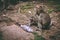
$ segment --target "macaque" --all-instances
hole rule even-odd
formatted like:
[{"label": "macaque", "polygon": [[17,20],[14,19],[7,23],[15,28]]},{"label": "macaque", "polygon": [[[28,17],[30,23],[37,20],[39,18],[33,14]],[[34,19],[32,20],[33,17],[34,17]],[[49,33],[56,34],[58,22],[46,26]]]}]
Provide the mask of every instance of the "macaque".
[{"label": "macaque", "polygon": [[51,19],[49,15],[50,14],[48,14],[44,11],[43,6],[37,6],[36,9],[37,7],[36,12],[36,13],[34,17],[35,19],[33,21],[37,22],[38,27],[39,29],[43,29],[46,30],[50,28],[50,25],[49,27],[51,20]]}]

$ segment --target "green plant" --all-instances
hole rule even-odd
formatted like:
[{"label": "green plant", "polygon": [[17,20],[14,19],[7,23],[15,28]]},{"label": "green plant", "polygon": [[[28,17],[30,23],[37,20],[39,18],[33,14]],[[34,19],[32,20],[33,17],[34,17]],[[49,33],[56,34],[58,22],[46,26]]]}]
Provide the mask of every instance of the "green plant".
[{"label": "green plant", "polygon": [[25,10],[23,9],[29,9],[33,8],[33,4],[27,4],[22,6],[21,5],[21,9]]},{"label": "green plant", "polygon": [[2,33],[3,32],[0,32],[0,40],[3,40],[2,36],[3,38]]},{"label": "green plant", "polygon": [[36,32],[32,33],[34,34],[34,40],[45,40],[45,38],[43,38],[40,34],[39,36]]},{"label": "green plant", "polygon": [[53,10],[54,9],[48,9],[48,13],[51,13]]}]

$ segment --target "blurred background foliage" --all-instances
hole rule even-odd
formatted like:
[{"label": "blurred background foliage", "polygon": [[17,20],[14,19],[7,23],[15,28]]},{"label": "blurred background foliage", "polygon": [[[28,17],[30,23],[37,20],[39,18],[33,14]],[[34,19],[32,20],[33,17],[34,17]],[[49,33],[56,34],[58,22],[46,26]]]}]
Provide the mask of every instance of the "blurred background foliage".
[{"label": "blurred background foliage", "polygon": [[[0,11],[2,11],[8,7],[10,5],[15,5],[20,2],[33,2],[33,1],[45,3],[50,6],[53,6],[54,7],[54,11],[60,11],[60,0],[0,0]],[[28,5],[22,6],[22,9],[28,9],[32,7],[33,6],[30,6],[34,4],[30,4]],[[51,10],[48,11],[51,12]]]}]

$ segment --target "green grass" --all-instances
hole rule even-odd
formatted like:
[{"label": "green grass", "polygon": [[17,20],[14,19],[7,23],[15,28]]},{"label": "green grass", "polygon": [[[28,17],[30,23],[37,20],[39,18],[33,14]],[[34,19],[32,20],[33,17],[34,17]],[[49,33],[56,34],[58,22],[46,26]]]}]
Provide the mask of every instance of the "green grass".
[{"label": "green grass", "polygon": [[53,12],[53,9],[48,9],[48,13],[49,13]]},{"label": "green grass", "polygon": [[45,40],[42,36],[36,35],[35,34],[35,39],[33,40]]},{"label": "green grass", "polygon": [[29,4],[28,2],[28,4],[21,6],[21,9],[25,10],[23,9],[29,9],[33,8],[33,4]]},{"label": "green grass", "polygon": [[0,40],[3,40],[2,36],[3,38],[2,33],[3,32],[0,32]]},{"label": "green grass", "polygon": [[44,38],[40,35],[39,35],[35,32],[33,32],[34,36],[34,40],[45,40],[45,38]]},{"label": "green grass", "polygon": [[28,3],[26,4],[25,4],[20,7],[21,9],[21,13],[27,13],[27,10],[29,10],[33,8],[34,7],[33,3]]},{"label": "green grass", "polygon": [[60,0],[47,0],[46,5],[50,6],[54,9],[53,10],[49,9],[48,12],[49,13],[51,13],[53,11],[60,12]]}]

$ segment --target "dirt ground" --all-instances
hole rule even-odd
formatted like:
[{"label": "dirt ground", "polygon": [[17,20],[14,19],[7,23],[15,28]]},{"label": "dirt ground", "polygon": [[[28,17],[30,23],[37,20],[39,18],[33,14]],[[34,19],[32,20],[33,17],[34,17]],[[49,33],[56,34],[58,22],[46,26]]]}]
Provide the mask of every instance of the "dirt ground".
[{"label": "dirt ground", "polygon": [[[4,40],[34,40],[34,35],[31,33],[25,31],[17,25],[15,24],[15,22],[21,23],[20,24],[28,24],[30,22],[30,17],[34,15],[35,11],[34,8],[36,4],[33,5],[33,7],[31,9],[23,10],[19,8],[23,5],[27,4],[27,3],[21,3],[11,7],[10,9],[4,10],[2,13],[3,13],[1,16],[4,16],[4,15],[13,20],[13,21],[10,20],[10,21],[8,21],[9,19],[6,20],[7,22],[4,21],[4,17],[2,17],[0,18],[0,21],[1,19],[3,20],[2,22],[0,22],[0,30],[3,33],[3,38]],[[53,24],[49,30],[44,30],[44,32],[42,33],[43,34],[43,36],[46,40],[54,40],[54,38],[57,40],[60,40],[60,37],[57,36],[56,35],[60,35],[60,12],[58,12],[56,13],[56,12],[53,12],[49,14],[51,18],[51,20]],[[39,35],[41,32],[40,31],[36,31],[37,28],[33,26],[31,28],[33,28],[35,32],[36,31]],[[29,13],[30,10],[32,13]],[[55,35],[56,37],[54,37]],[[23,11],[23,12],[22,12]],[[53,38],[52,38],[53,37]]]}]

